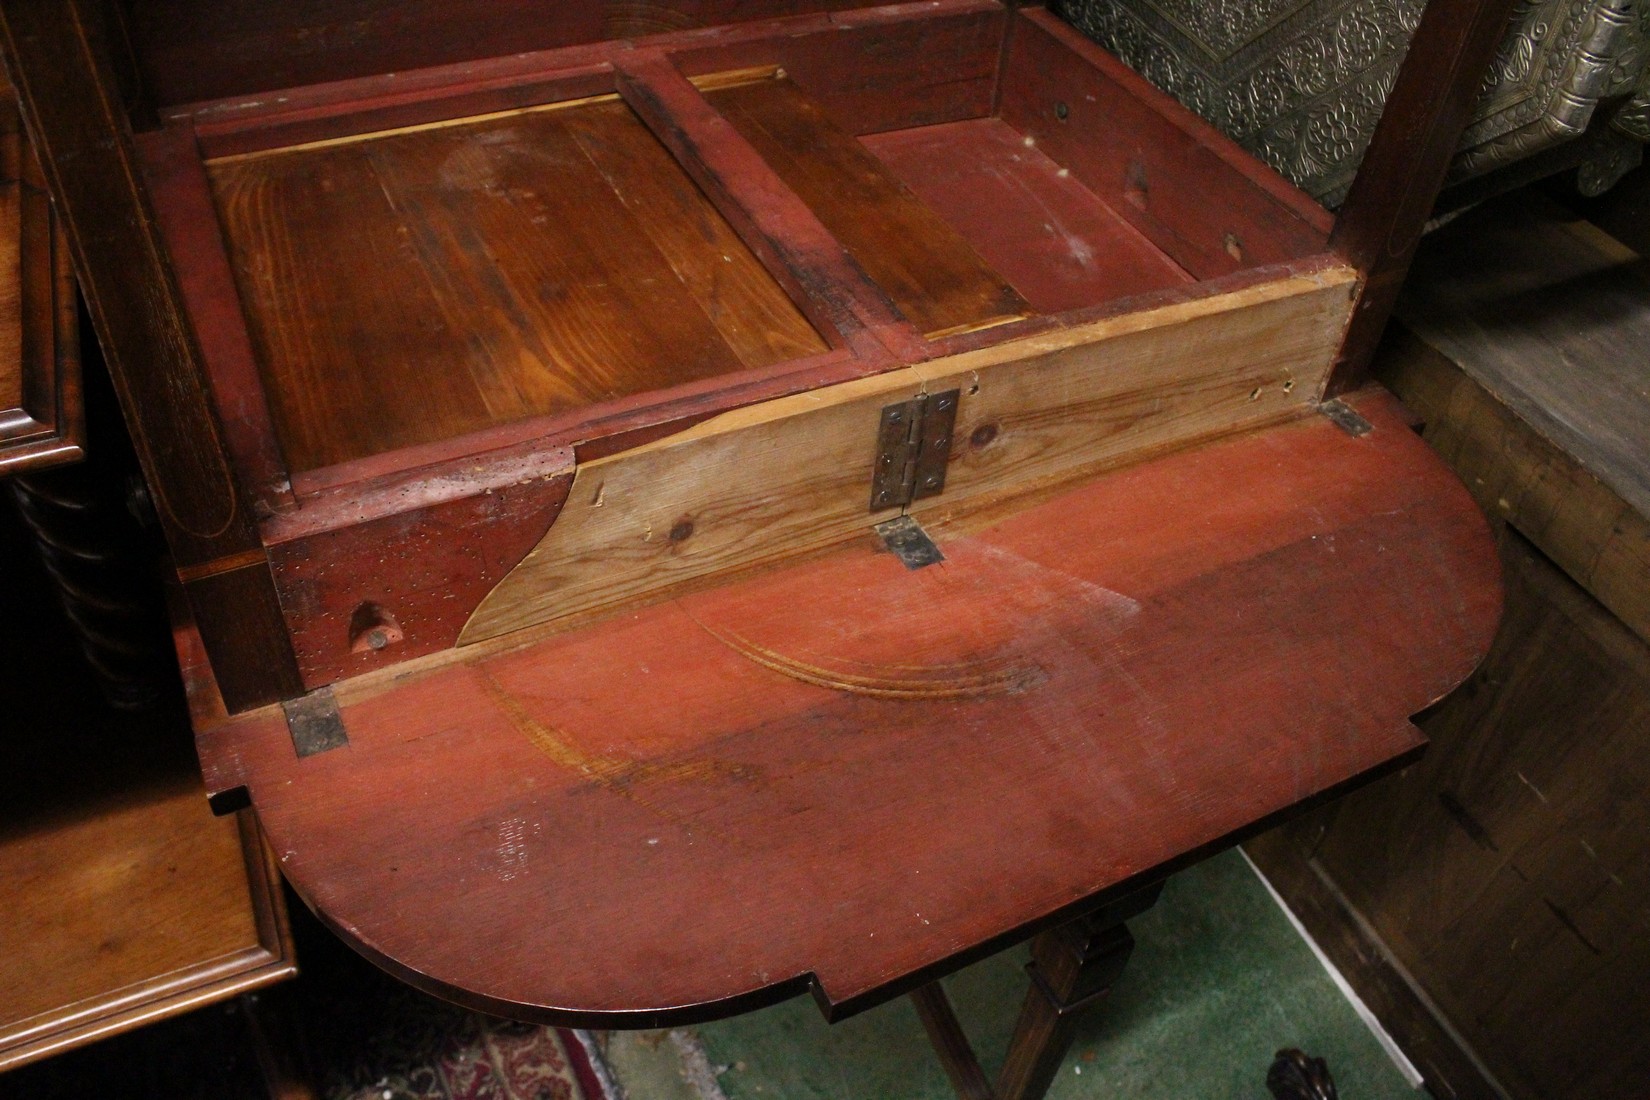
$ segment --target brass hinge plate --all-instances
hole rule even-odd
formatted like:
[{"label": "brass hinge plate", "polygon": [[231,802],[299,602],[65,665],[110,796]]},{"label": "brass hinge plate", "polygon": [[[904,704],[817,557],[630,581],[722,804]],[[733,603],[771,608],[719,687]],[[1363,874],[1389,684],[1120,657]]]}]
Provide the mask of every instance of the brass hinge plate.
[{"label": "brass hinge plate", "polygon": [[887,406],[882,411],[879,427],[870,508],[874,512],[908,505],[914,500],[936,495],[943,490],[952,435],[960,391],[953,389],[942,393],[920,395],[908,401]]}]

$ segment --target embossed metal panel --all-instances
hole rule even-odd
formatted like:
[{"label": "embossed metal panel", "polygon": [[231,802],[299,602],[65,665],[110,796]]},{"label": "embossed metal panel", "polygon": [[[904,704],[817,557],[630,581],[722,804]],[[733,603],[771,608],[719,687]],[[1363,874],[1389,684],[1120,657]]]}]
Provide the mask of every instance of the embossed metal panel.
[{"label": "embossed metal panel", "polygon": [[[1058,0],[1057,9],[1067,19],[1308,191],[1333,206],[1343,198],[1368,142],[1422,9],[1424,0]],[[1455,180],[1477,175],[1581,134],[1601,99],[1635,95],[1614,123],[1616,131],[1650,141],[1650,48],[1650,4],[1640,0],[1525,0],[1485,83],[1477,114],[1464,135],[1451,173]]]}]

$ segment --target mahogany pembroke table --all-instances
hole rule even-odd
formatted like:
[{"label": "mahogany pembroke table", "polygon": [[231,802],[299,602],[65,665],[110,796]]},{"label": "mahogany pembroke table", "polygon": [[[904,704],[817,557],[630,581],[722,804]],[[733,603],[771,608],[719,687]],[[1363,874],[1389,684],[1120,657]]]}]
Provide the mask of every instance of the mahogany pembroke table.
[{"label": "mahogany pembroke table", "polygon": [[[1364,168],[1337,219],[1045,11],[986,0],[440,4],[0,0],[4,48],[188,598],[178,635],[213,805],[254,807],[291,885],[342,938],[421,989],[502,1015],[565,1024],[652,1027],[728,1014],[809,990],[832,1019],[911,991],[962,1094],[1040,1096],[1062,1054],[1073,1009],[1102,991],[1129,949],[1123,925],[1172,869],[1419,753],[1410,717],[1459,684],[1486,651],[1501,599],[1492,546],[1474,502],[1363,373],[1510,5],[1506,0],[1436,0],[1428,6]],[[1029,996],[1001,1080],[986,1082],[933,978],[1036,933]]]}]

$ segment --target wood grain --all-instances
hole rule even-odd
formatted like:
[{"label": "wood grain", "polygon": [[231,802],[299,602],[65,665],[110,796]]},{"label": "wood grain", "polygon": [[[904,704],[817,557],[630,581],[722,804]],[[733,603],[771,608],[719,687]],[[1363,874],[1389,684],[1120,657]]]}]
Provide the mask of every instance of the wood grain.
[{"label": "wood grain", "polygon": [[1019,491],[1046,486],[1162,448],[1306,412],[1329,364],[1345,310],[1350,273],[1334,269],[1015,342],[724,414],[657,443],[579,466],[566,508],[543,542],[484,600],[459,638],[463,645],[550,619],[628,601],[687,581],[801,553],[851,537],[881,515],[866,512],[881,407],[925,391],[962,390],[947,491],[922,503],[924,517],[953,520]]},{"label": "wood grain", "polygon": [[1070,174],[999,119],[979,119],[867,136],[860,140],[912,192],[960,232],[991,268],[1003,276],[1037,313],[1061,312],[1191,281],[1191,276]]},{"label": "wood grain", "polygon": [[1622,340],[1643,317],[1640,264],[1619,248],[1523,200],[1489,204],[1423,244],[1404,308],[1451,339],[1459,364],[1400,325],[1390,330],[1375,369],[1424,423],[1425,439],[1449,462],[1500,529],[1508,592],[1506,620],[1483,669],[1422,723],[1437,746],[1424,762],[1268,845],[1266,869],[1383,1021],[1424,1069],[1434,1094],[1464,1096],[1636,1095],[1650,1085],[1650,1063],[1626,1033],[1642,1012],[1643,939],[1628,932],[1650,893],[1641,798],[1645,732],[1650,726],[1650,520],[1626,498],[1634,473],[1620,464],[1632,448],[1617,433],[1644,417],[1644,395],[1632,393],[1632,364],[1643,341]]},{"label": "wood grain", "polygon": [[[858,1010],[1148,880],[1206,846],[1419,748],[1407,718],[1464,678],[1487,646],[1498,603],[1485,524],[1466,495],[1385,400],[1361,403],[1376,430],[1356,439],[1318,416],[1133,467],[945,546],[946,565],[910,572],[867,540],[800,565],[610,619],[582,631],[465,649],[338,686],[350,746],[297,761],[277,710],[201,730],[197,743],[213,790],[246,785],[298,890],[346,939],[411,982],[471,1005],[530,1019],[647,1027],[724,1014],[811,988],[834,1017]],[[815,682],[752,659],[753,652],[857,677],[968,679],[962,667],[1021,669],[1013,690],[967,690],[939,704]]]},{"label": "wood grain", "polygon": [[1340,803],[1332,803],[1242,844],[1244,851],[1333,964],[1337,967],[1422,1075],[1427,1093],[1456,1100],[1503,1100],[1505,1092],[1488,1083],[1477,1055],[1461,1048],[1458,1034],[1437,1018],[1434,1005],[1417,992],[1408,973],[1385,946],[1365,932],[1369,927],[1347,904],[1345,898],[1310,857]]},{"label": "wood grain", "polygon": [[1515,8],[1514,0],[1433,0],[1424,9],[1364,157],[1335,223],[1329,246],[1366,277],[1331,383],[1331,395],[1361,385],[1406,275],[1463,130],[1477,105],[1487,70],[1506,36]]},{"label": "wood grain", "polygon": [[[1427,424],[1427,439],[1460,474],[1486,512],[1512,525],[1638,636],[1650,643],[1650,516],[1626,500],[1573,454],[1569,453],[1435,349],[1405,332],[1392,333],[1376,372]],[[1632,415],[1615,409],[1613,415]]]},{"label": "wood grain", "polygon": [[772,167],[920,331],[928,335],[986,326],[1024,315],[1030,307],[979,256],[969,243],[909,190],[847,132],[837,127],[820,107],[785,77],[708,90],[705,95]]},{"label": "wood grain", "polygon": [[587,43],[284,88],[279,95],[244,94],[168,107],[167,120],[192,122],[208,156],[233,154],[536,105],[612,91],[612,71],[627,58],[667,53],[685,71],[696,75],[763,64],[784,66],[844,124],[857,133],[978,117],[991,111],[998,53],[1008,14],[993,0],[933,0],[916,9],[906,5],[876,6],[851,13],[822,11],[651,35],[646,40]]},{"label": "wood grain", "polygon": [[796,19],[770,24],[768,33],[731,26],[721,35],[669,44],[671,61],[684,73],[693,76],[758,65],[776,65],[842,129],[856,135],[936,125],[992,114],[1002,42],[1012,16],[994,0],[938,0],[920,7],[898,4],[839,12],[823,19]]},{"label": "wood grain", "polygon": [[792,189],[760,153],[668,59],[658,54],[620,61],[620,92],[729,220],[744,241],[787,288],[829,340],[843,343],[861,358],[873,358],[886,351],[905,361],[923,354],[925,343],[912,325],[900,315],[885,291],[873,283],[807,202]]},{"label": "wood grain", "polygon": [[[291,975],[293,965],[263,941],[247,873],[268,874],[255,825],[246,836],[254,847],[244,854],[241,821],[211,817],[198,781],[185,775],[96,812],[0,830],[0,869],[8,881],[7,900],[0,908],[0,1068],[7,1068]],[[280,904],[267,882],[260,887],[262,904]]]},{"label": "wood grain", "polygon": [[634,599],[667,586],[840,542],[869,524],[867,511],[877,420],[884,405],[909,399],[920,391],[920,380],[907,369],[730,412],[654,444],[579,465],[566,504],[548,534],[483,600],[458,637],[464,645],[550,619]]},{"label": "wood grain", "polygon": [[570,5],[554,0],[489,0],[477,4],[440,0],[304,0],[273,5],[254,0],[165,0],[135,8],[130,26],[143,77],[159,105],[177,104],[432,66],[482,60],[609,38],[623,38],[747,20],[771,19],[803,11],[841,10],[872,5],[874,0],[608,0]]},{"label": "wood grain", "polygon": [[298,151],[216,162],[209,168],[281,443],[293,471],[306,470],[757,365],[825,349],[784,295],[623,105],[609,101]]},{"label": "wood grain", "polygon": [[1214,129],[1058,19],[1040,9],[1018,11],[1002,74],[999,116],[1063,166],[1194,277],[1205,279],[1253,265],[1285,261],[1323,251],[1330,217],[1310,199]]},{"label": "wood grain", "polygon": [[[724,219],[711,216],[703,197],[686,175],[657,173],[657,142],[640,126],[597,125],[590,113],[581,112],[566,118],[569,130],[671,266],[705,314],[716,319],[720,333],[744,366],[754,368],[823,352],[827,346],[789,299],[779,292],[772,277],[758,265],[732,260],[746,249]],[[692,220],[661,217],[657,211],[692,210],[698,213]]]},{"label": "wood grain", "polygon": [[15,515],[0,512],[0,554],[7,580],[0,593],[0,695],[5,701],[4,737],[7,766],[0,773],[0,1049],[0,1069],[7,1069],[288,978],[295,970],[279,878],[251,816],[216,820],[207,809],[180,691],[172,683],[158,704],[141,711],[116,711],[103,703],[95,673],[82,661],[75,632],[65,617]]},{"label": "wood grain", "polygon": [[[471,491],[271,543],[271,565],[306,689],[312,689],[360,672],[452,646],[480,601],[543,538],[565,500],[573,479],[570,473],[525,462],[518,478],[472,487]],[[389,628],[377,646],[367,632],[379,623]]]},{"label": "wood grain", "polygon": [[1321,866],[1512,1096],[1522,1098],[1565,1094],[1633,1096],[1650,1084],[1650,1057],[1635,1037],[1647,1000],[1640,976],[1650,964],[1650,943],[1637,931],[1650,889],[1650,848],[1643,840],[1650,817],[1637,793],[1649,779],[1644,743],[1650,727],[1650,647],[1626,630],[1514,533],[1504,540],[1508,615],[1484,666],[1465,690],[1424,724],[1438,748],[1420,766],[1348,800],[1316,854]]},{"label": "wood grain", "polygon": [[134,135],[135,149],[142,162],[146,187],[154,200],[157,226],[176,265],[179,289],[211,379],[215,405],[224,424],[225,444],[241,477],[245,479],[267,512],[292,507],[294,500],[290,477],[279,445],[242,306],[220,228],[211,189],[192,128],[182,123]]},{"label": "wood grain", "polygon": [[1449,358],[1540,436],[1568,455],[1643,516],[1650,516],[1650,466],[1644,461],[1645,441],[1650,438],[1650,390],[1643,365],[1644,349],[1650,346],[1650,262],[1562,208],[1535,195],[1519,193],[1471,211],[1429,239],[1417,257],[1399,313],[1408,327]]},{"label": "wood grain", "polygon": [[962,391],[944,493],[919,501],[910,510],[926,523],[951,523],[1017,494],[1036,491],[1191,442],[1298,416],[1316,404],[1347,317],[1354,274],[1345,268],[1331,267],[1309,274],[1286,276],[1224,295],[1163,307],[917,365],[926,392]]}]

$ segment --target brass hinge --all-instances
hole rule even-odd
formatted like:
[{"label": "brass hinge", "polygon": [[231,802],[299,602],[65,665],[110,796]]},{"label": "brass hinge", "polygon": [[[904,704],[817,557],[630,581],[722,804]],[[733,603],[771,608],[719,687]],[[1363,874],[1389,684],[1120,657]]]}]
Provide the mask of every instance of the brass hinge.
[{"label": "brass hinge", "polygon": [[877,443],[870,507],[872,512],[908,505],[914,500],[935,495],[943,490],[959,394],[959,390],[953,389],[942,393],[920,395],[908,401],[887,406],[882,411]]}]

